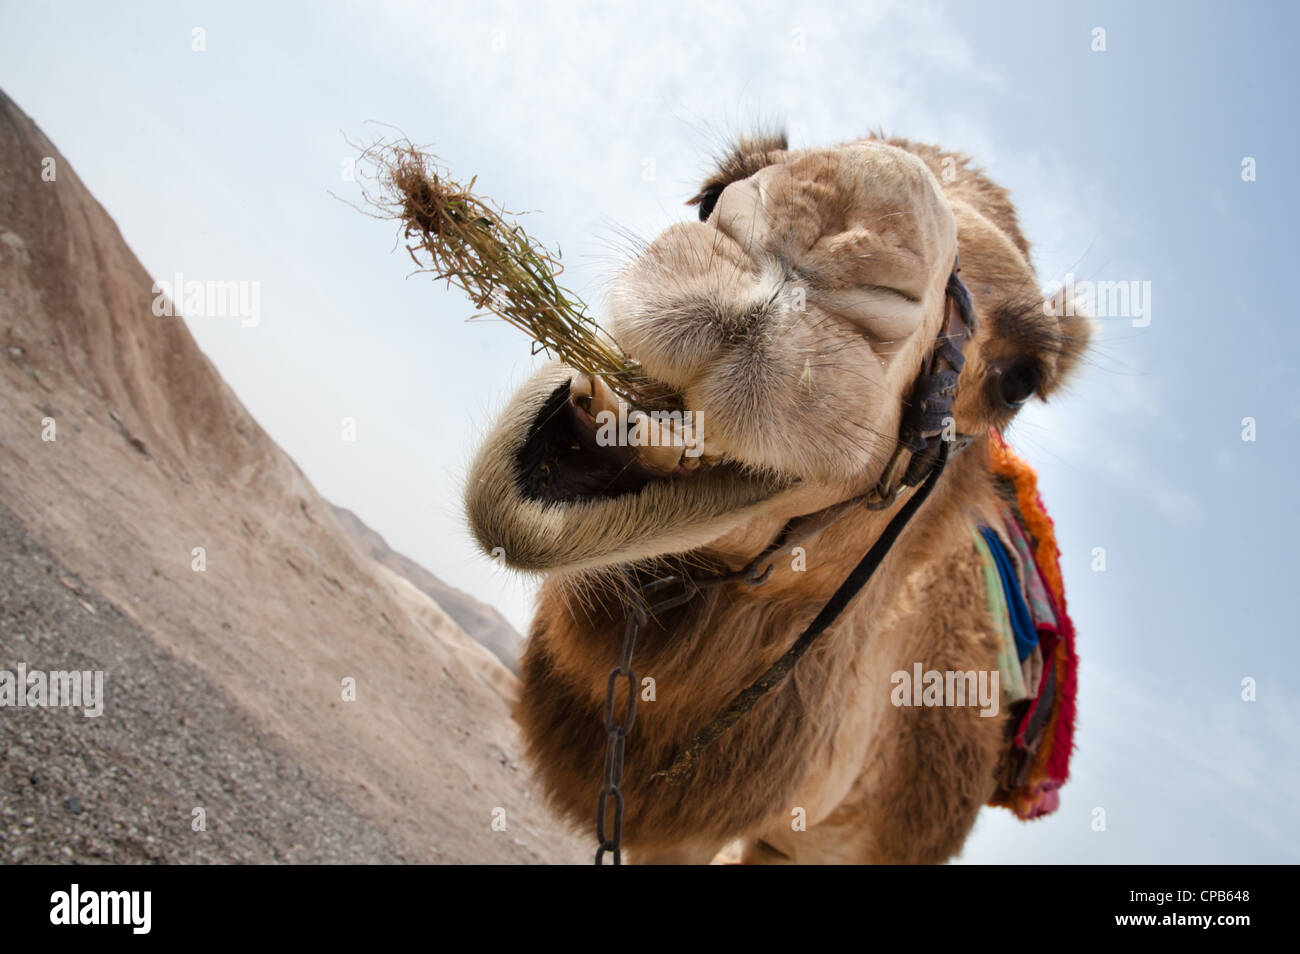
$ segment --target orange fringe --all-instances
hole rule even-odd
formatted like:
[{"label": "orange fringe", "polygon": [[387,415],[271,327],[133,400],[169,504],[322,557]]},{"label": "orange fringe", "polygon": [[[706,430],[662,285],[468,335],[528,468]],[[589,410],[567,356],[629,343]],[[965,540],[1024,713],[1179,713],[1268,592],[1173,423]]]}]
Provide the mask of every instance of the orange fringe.
[{"label": "orange fringe", "polygon": [[1036,473],[1028,464],[1016,455],[998,432],[990,429],[992,440],[990,444],[992,469],[994,473],[1010,480],[1016,488],[1018,509],[1037,547],[1036,556],[1040,571],[1056,599],[1061,602],[1064,596],[1064,588],[1058,562],[1060,553],[1051,519],[1042,509],[1038,493]]}]

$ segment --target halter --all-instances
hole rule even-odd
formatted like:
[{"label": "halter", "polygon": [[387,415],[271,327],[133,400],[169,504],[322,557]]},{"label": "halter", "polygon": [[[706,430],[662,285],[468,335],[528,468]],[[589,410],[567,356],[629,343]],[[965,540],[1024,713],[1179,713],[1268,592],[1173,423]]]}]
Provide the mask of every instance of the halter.
[{"label": "halter", "polygon": [[[609,736],[602,789],[598,800],[596,864],[602,864],[604,853],[613,852],[615,864],[620,864],[623,799],[621,789],[625,741],[635,719],[637,681],[630,666],[637,636],[651,615],[684,604],[709,587],[737,581],[759,587],[773,575],[777,559],[784,551],[813,537],[859,507],[877,510],[891,506],[909,487],[917,488],[886,526],[883,532],[791,647],[765,673],[738,694],[718,717],[702,728],[678,754],[669,768],[651,777],[680,785],[693,777],[703,750],[737,723],[768,692],[786,679],[800,658],[833,623],[867,583],[937,483],[949,458],[972,442],[974,436],[946,432],[954,426],[953,408],[959,376],[964,364],[964,346],[974,333],[976,321],[969,292],[957,274],[960,270],[956,262],[946,286],[944,324],[913,385],[903,413],[897,445],[877,484],[870,491],[790,521],[776,542],[741,570],[698,579],[686,573],[670,574],[633,587],[636,596],[626,621],[619,665],[610,672],[604,721]],[[627,707],[622,719],[615,719],[615,695],[620,678],[628,681]],[[605,824],[609,799],[615,800],[613,837],[606,837]]]}]

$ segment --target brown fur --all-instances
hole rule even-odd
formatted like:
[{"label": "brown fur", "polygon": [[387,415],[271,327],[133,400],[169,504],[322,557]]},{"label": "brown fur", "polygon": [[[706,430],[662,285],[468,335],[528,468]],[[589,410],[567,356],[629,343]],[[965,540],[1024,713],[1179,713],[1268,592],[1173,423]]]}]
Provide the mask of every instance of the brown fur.
[{"label": "brown fur", "polygon": [[[605,743],[602,721],[607,676],[616,659],[627,597],[611,566],[740,567],[769,544],[788,520],[871,487],[892,447],[903,400],[940,323],[943,287],[956,249],[981,322],[960,381],[957,429],[978,436],[1011,420],[991,389],[999,371],[1018,361],[1033,364],[1042,397],[1059,387],[1088,339],[1083,322],[1047,317],[1008,195],[958,156],[895,139],[791,154],[781,141],[744,141],[700,192],[718,203],[709,224],[675,226],[633,264],[613,296],[614,333],[651,374],[684,390],[688,407],[706,408],[715,450],[745,465],[743,473],[709,483],[659,482],[623,499],[544,506],[522,498],[510,473],[524,427],[567,369],[548,367],[516,397],[475,462],[467,497],[472,524],[486,550],[502,545],[512,563],[548,572],[523,660],[524,689],[517,713],[532,762],[555,809],[575,824],[592,824]],[[996,643],[970,523],[991,517],[996,508],[983,436],[957,458],[862,594],[780,685],[703,754],[695,779],[680,788],[652,777],[738,692],[786,650],[882,530],[893,511],[856,511],[806,543],[806,571],[782,559],[768,584],[710,590],[643,631],[633,664],[639,678],[653,677],[657,699],[641,703],[626,755],[624,841],[635,861],[706,862],[733,839],[744,839],[747,862],[940,862],[958,852],[991,788],[1008,729],[1004,715],[983,719],[976,708],[894,708],[889,675],[918,663],[935,670],[995,670]],[[796,280],[809,287],[809,311],[792,313],[766,296]],[[858,300],[843,289],[903,287],[905,294],[872,292],[866,320],[844,321]],[[797,809],[808,819],[806,832],[791,827]],[[816,364],[804,392],[797,371]]]}]

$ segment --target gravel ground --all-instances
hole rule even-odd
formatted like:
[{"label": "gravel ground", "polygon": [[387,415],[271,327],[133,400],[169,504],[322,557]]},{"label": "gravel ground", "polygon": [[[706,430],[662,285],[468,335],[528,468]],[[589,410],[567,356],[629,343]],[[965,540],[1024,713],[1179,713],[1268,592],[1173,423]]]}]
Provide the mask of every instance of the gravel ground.
[{"label": "gravel ground", "polygon": [[[20,662],[32,670],[104,670],[104,713],[92,718],[75,709],[0,707],[0,862],[185,863],[293,863],[394,862],[409,860],[375,824],[350,810],[330,785],[281,753],[220,688],[164,650],[118,610],[66,570],[25,531],[10,509],[0,504],[0,669],[15,672]],[[194,809],[206,812],[206,831],[193,831]]]}]

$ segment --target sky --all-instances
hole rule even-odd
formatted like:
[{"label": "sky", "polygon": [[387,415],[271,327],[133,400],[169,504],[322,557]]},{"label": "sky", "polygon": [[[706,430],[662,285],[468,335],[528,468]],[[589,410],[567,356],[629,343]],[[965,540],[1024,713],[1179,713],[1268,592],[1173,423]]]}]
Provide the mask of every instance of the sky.
[{"label": "sky", "polygon": [[[783,125],[795,146],[828,145],[877,129],[966,151],[1014,194],[1042,281],[1132,281],[1149,290],[1149,315],[1102,317],[1085,369],[1065,395],[1023,412],[1008,436],[1035,467],[1057,530],[1081,660],[1077,753],[1058,813],[1031,825],[986,808],[962,856],[962,862],[1295,862],[1300,860],[1300,707],[1294,573],[1298,326],[1289,312],[1296,230],[1294,4],[922,2],[368,3],[29,4],[0,0],[0,85],[43,128],[106,209],[152,276],[258,282],[261,320],[188,317],[191,332],[247,407],[328,499],[355,511],[398,550],[527,626],[534,583],[498,572],[471,544],[460,505],[460,482],[484,426],[534,365],[527,340],[499,322],[466,322],[468,303],[411,271],[393,225],[358,213],[348,145],[398,128],[513,210],[527,210],[528,231],[564,253],[565,281],[597,311],[634,235],[645,239],[694,213],[682,205],[729,137],[762,126]],[[343,419],[355,421],[355,441],[343,440]]]}]

